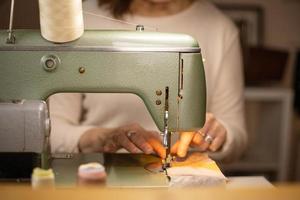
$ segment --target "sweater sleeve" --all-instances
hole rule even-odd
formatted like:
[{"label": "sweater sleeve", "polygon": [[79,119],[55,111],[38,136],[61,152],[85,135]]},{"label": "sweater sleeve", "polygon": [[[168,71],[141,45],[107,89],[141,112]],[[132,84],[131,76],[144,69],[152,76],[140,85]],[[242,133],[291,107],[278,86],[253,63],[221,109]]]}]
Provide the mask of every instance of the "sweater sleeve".
[{"label": "sweater sleeve", "polygon": [[50,137],[51,149],[52,153],[74,153],[78,152],[78,142],[82,134],[89,129],[94,126],[89,126],[81,125],[80,123],[82,111],[82,94],[76,93],[65,93],[63,94],[56,94],[50,97],[49,102],[50,113],[51,125],[51,133]]},{"label": "sweater sleeve", "polygon": [[219,72],[214,84],[216,84],[212,93],[212,101],[210,105],[209,111],[213,113],[218,121],[227,129],[227,137],[222,149],[218,152],[210,154],[213,159],[228,161],[237,159],[242,154],[246,147],[247,141],[247,135],[245,126],[244,107],[244,86],[242,64],[240,45],[237,30],[233,34],[230,35],[230,39],[227,39],[228,43],[224,43],[224,52],[219,64]]}]

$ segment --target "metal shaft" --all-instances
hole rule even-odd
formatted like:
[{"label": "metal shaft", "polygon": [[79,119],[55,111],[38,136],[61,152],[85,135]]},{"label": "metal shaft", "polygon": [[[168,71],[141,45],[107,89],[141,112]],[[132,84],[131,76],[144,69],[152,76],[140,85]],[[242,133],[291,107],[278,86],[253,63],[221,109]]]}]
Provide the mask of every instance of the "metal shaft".
[{"label": "metal shaft", "polygon": [[168,111],[169,107],[169,87],[166,87],[165,90],[165,103],[164,120],[164,127],[163,140],[163,144],[166,149],[166,156],[163,168],[169,167],[170,157],[171,139],[171,132],[169,131],[168,122],[169,115]]},{"label": "metal shaft", "polygon": [[167,86],[165,89],[165,100],[164,117],[164,127],[163,140],[163,144],[167,149],[169,141],[168,140],[168,131],[169,133],[168,126],[168,120],[169,116],[168,112],[169,102],[168,104],[169,94],[169,89]]},{"label": "metal shaft", "polygon": [[13,43],[15,42],[15,38],[13,34],[12,28],[13,24],[14,8],[14,0],[11,0],[11,4],[10,13],[9,25],[8,34],[7,43]]}]

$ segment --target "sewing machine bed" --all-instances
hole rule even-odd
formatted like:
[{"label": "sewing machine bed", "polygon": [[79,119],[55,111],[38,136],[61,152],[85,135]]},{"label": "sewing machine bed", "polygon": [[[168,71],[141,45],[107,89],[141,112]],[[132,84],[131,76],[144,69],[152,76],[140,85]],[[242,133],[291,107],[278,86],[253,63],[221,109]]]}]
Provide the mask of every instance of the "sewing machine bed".
[{"label": "sewing machine bed", "polygon": [[77,170],[79,165],[90,162],[99,162],[105,166],[107,175],[106,187],[140,187],[144,188],[151,187],[168,187],[168,181],[166,175],[163,173],[153,173],[145,169],[144,166],[148,163],[156,161],[159,161],[159,158],[151,155],[137,154],[128,154],[124,153],[116,154],[98,154],[83,154],[61,155],[56,155],[52,162],[52,167],[55,173],[56,179],[56,185],[64,187],[71,187],[76,186],[77,182]]},{"label": "sewing machine bed", "polygon": [[[167,178],[164,173],[158,173],[156,174],[149,171],[144,168],[145,165],[150,162],[159,161],[159,158],[150,155],[138,154],[106,154],[95,153],[91,154],[55,154],[52,162],[52,166],[55,176],[56,187],[63,188],[71,188],[77,186],[77,173],[78,167],[82,164],[90,162],[98,162],[106,166],[107,176],[106,186],[114,188],[168,188],[168,183]],[[272,187],[272,184],[263,177],[258,176],[256,177],[229,177],[229,180],[226,185],[226,188],[257,187]],[[18,179],[18,181],[24,182],[30,183],[30,179]],[[3,180],[0,181],[1,185],[6,182],[15,182],[12,180]]]}]

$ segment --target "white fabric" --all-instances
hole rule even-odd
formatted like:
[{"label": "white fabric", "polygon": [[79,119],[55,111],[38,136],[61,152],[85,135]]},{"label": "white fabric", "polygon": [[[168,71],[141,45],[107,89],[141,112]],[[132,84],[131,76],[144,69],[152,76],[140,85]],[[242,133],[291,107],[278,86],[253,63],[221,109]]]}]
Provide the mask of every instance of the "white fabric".
[{"label": "white fabric", "polygon": [[[125,20],[135,23],[158,28],[158,31],[165,32],[171,32],[186,33],[191,35],[197,39],[202,50],[203,57],[205,58],[205,66],[208,96],[207,97],[207,111],[213,113],[216,117],[225,127],[227,131],[227,137],[226,142],[220,151],[211,155],[214,159],[235,158],[244,150],[247,140],[247,136],[245,130],[243,100],[243,84],[241,58],[240,51],[238,31],[231,21],[224,16],[210,2],[198,0],[194,2],[190,7],[176,15],[156,18],[150,18],[138,16],[126,16]],[[52,122],[52,132],[51,137],[52,147],[52,151],[59,152],[77,152],[77,142],[84,131],[94,126],[109,127],[114,127],[130,123],[137,122],[147,129],[157,129],[142,101],[137,97],[133,95],[121,94],[85,94],[84,97],[78,94],[66,94],[62,95],[56,95],[50,98],[50,107]],[[110,21],[91,15],[85,14],[84,17],[86,29],[125,29],[134,29],[134,27],[115,22]],[[89,12],[101,15],[111,16],[109,12],[98,7],[97,0],[88,0],[83,2],[83,10]]]},{"label": "white fabric", "polygon": [[200,187],[198,186],[204,187],[208,187],[225,186],[226,182],[227,181],[220,177],[211,176],[204,174],[201,176],[194,176],[196,175],[185,176],[179,175],[181,176],[171,176],[170,178],[169,187],[181,188],[194,187]]},{"label": "white fabric", "polygon": [[169,185],[171,187],[189,187],[206,186],[210,186],[225,185],[227,178],[220,172],[203,168],[195,168],[188,166],[184,167],[172,167],[167,170],[168,172],[168,176],[170,176],[170,180]]}]

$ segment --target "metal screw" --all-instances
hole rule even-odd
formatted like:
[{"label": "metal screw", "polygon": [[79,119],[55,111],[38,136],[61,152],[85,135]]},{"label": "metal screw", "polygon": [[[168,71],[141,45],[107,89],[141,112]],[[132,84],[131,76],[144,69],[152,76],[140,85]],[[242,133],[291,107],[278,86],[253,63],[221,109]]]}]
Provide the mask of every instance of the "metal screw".
[{"label": "metal screw", "polygon": [[156,105],[161,105],[161,100],[156,100]]},{"label": "metal screw", "polygon": [[85,68],[84,67],[80,67],[79,69],[79,73],[81,73],[81,74],[85,73]]},{"label": "metal screw", "polygon": [[52,69],[55,65],[55,60],[53,59],[47,59],[45,63],[45,64],[47,68]]},{"label": "metal screw", "polygon": [[162,95],[162,91],[161,90],[157,90],[156,93],[157,97],[158,96]]},{"label": "metal screw", "polygon": [[142,25],[137,25],[136,27],[136,31],[144,31],[144,26]]},{"label": "metal screw", "polygon": [[60,64],[60,60],[58,56],[54,55],[44,55],[41,59],[41,64],[46,71],[51,72],[55,70]]}]

